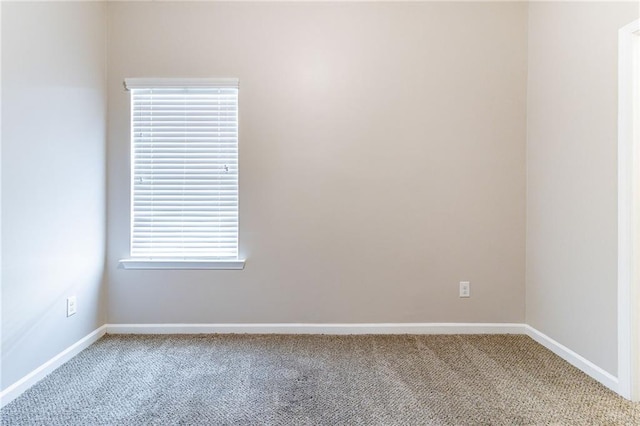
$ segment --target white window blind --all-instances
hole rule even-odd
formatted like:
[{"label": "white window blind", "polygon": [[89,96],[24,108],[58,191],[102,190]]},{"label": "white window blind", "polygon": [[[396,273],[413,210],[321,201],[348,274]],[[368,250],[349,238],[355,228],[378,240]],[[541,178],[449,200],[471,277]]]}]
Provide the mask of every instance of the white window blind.
[{"label": "white window blind", "polygon": [[131,92],[132,171],[131,194],[131,258],[168,258],[187,259],[238,258],[238,80],[126,79],[125,84]]}]

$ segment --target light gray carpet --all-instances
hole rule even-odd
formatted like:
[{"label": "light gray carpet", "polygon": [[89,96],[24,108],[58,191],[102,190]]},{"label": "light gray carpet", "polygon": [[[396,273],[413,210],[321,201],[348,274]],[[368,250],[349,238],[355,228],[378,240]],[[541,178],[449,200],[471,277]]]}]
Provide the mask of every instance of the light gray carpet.
[{"label": "light gray carpet", "polygon": [[2,409],[2,425],[372,425],[640,425],[640,405],[628,403],[525,336],[288,336],[260,335],[118,336],[109,334]]}]

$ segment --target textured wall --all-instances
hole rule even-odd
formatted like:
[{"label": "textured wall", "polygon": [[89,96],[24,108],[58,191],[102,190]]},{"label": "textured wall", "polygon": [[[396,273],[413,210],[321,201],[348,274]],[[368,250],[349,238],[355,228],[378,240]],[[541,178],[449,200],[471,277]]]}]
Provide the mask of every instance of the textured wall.
[{"label": "textured wall", "polygon": [[[525,141],[527,4],[521,3],[224,3],[111,2],[109,6],[108,276],[109,280],[108,321],[112,323],[233,322],[518,322],[524,321]],[[240,86],[240,250],[248,260],[245,271],[134,271],[117,269],[118,260],[128,256],[129,226],[129,97],[121,85],[125,77],[239,77]],[[472,281],[472,298],[458,299],[458,281]]]},{"label": "textured wall", "polygon": [[[106,124],[105,58],[106,16],[105,3],[17,3],[3,2],[2,7],[2,241],[2,389],[7,387],[104,323],[106,318],[103,306],[102,288],[105,251],[105,138]],[[66,319],[66,296],[77,295],[78,314]]]}]

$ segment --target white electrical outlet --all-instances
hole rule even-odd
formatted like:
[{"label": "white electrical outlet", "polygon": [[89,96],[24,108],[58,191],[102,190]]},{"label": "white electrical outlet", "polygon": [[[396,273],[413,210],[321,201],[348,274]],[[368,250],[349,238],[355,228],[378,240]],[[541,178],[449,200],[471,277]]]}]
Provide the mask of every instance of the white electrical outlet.
[{"label": "white electrical outlet", "polygon": [[77,313],[77,307],[76,296],[72,296],[67,298],[67,317],[69,317]]},{"label": "white electrical outlet", "polygon": [[463,281],[459,283],[459,297],[462,298],[466,298],[470,297],[470,282],[466,281]]}]

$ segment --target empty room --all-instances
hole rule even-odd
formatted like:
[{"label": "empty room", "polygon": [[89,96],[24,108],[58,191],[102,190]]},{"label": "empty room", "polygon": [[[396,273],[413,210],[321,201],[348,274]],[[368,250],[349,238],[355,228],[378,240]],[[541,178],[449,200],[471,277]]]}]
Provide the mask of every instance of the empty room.
[{"label": "empty room", "polygon": [[640,425],[640,4],[636,1],[97,1],[0,1],[0,289],[1,305],[0,424],[18,425]]}]

